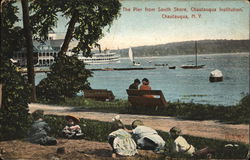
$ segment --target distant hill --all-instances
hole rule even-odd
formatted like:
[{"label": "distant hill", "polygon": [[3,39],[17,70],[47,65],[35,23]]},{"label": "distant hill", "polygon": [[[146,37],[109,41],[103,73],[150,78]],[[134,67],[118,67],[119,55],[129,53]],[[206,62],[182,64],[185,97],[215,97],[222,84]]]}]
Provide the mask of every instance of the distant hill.
[{"label": "distant hill", "polygon": [[[187,41],[183,42],[179,42],[163,44],[160,45],[146,46],[133,47],[133,52],[135,57],[156,56],[178,55],[187,55],[194,54],[195,52],[195,41]],[[249,48],[250,40],[200,40],[202,41],[197,41],[197,46],[198,54],[204,54],[223,53],[228,53],[245,52],[249,52]],[[115,51],[120,54],[122,58],[123,57],[128,57],[128,49],[122,49],[118,51]]]}]

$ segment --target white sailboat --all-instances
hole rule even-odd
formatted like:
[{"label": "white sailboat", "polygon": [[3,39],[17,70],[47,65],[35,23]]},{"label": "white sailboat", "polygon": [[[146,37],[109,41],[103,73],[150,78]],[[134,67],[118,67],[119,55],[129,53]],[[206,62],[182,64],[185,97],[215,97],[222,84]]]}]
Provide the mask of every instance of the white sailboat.
[{"label": "white sailboat", "polygon": [[129,58],[133,64],[133,65],[138,66],[140,65],[140,63],[135,61],[134,58],[132,48],[129,48],[129,50],[128,54]]}]

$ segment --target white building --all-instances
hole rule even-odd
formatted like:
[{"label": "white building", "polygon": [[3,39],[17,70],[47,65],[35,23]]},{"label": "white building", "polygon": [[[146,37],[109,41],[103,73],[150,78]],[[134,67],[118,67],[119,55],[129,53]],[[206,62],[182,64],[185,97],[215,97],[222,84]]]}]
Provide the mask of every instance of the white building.
[{"label": "white building", "polygon": [[[33,47],[34,59],[34,65],[37,66],[49,66],[54,63],[55,59],[58,55],[58,53],[63,42],[63,39],[52,39],[55,37],[49,37],[49,40],[48,40],[44,42],[39,42],[34,40],[33,43],[34,49]],[[22,66],[26,66],[27,64],[26,54],[26,50],[27,49],[23,48],[21,50],[14,53],[13,59],[18,61],[19,65]]]}]

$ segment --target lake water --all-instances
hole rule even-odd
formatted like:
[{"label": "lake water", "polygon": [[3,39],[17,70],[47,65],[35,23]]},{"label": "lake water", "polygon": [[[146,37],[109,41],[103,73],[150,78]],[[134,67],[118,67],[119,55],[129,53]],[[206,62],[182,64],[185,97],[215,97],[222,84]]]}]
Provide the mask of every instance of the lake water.
[{"label": "lake water", "polygon": [[[145,67],[154,67],[157,69],[149,70],[115,71],[93,71],[93,77],[89,78],[89,81],[93,89],[105,89],[112,90],[117,99],[127,99],[127,95],[126,90],[136,77],[141,80],[144,78],[149,78],[151,88],[157,90],[162,90],[166,100],[173,102],[176,101],[200,103],[204,104],[227,105],[236,105],[242,97],[249,92],[249,53],[235,53],[233,54],[223,54],[203,55],[199,55],[198,60],[198,65],[204,64],[206,66],[201,69],[183,69],[179,67],[184,64],[193,64],[195,60],[194,55],[176,56],[155,57],[139,58],[135,59],[141,63],[141,66],[133,66],[127,58],[121,59],[121,63],[100,65],[87,65],[87,68],[103,68],[112,67],[116,68]],[[224,76],[224,82],[209,83],[209,73],[215,69],[220,69]],[[36,74],[36,84],[47,75],[43,73]],[[154,64],[167,64],[170,66],[176,66],[176,69],[169,69],[165,66],[154,66]],[[153,61],[150,64],[147,60]]]}]

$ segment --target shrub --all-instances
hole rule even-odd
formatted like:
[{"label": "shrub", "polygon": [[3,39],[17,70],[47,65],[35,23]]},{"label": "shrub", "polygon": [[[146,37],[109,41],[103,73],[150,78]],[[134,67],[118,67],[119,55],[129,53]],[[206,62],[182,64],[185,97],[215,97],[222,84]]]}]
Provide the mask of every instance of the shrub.
[{"label": "shrub", "polygon": [[240,102],[235,108],[234,106],[233,115],[232,119],[236,121],[237,122],[250,123],[250,95],[246,95],[248,96],[243,97]]},{"label": "shrub", "polygon": [[1,59],[0,68],[0,83],[4,85],[3,90],[2,105],[0,111],[0,140],[4,140],[11,139],[20,138],[24,136],[26,132],[30,122],[28,117],[28,108],[29,96],[30,94],[27,81],[15,69],[15,67],[9,60],[5,60]]},{"label": "shrub", "polygon": [[247,107],[248,106],[249,108],[250,104],[250,94],[248,95],[247,95],[241,99],[240,104],[241,105]]},{"label": "shrub", "polygon": [[84,89],[89,89],[90,85],[87,79],[91,76],[92,72],[84,68],[86,67],[82,61],[78,60],[76,56],[72,56],[62,55],[56,59],[56,63],[54,63],[51,67],[51,71],[52,72],[48,73],[47,78],[46,78],[41,81],[37,87],[37,95],[39,100],[43,102],[54,103],[56,103],[64,101],[66,97],[70,98],[76,96],[76,94],[80,91]]}]

